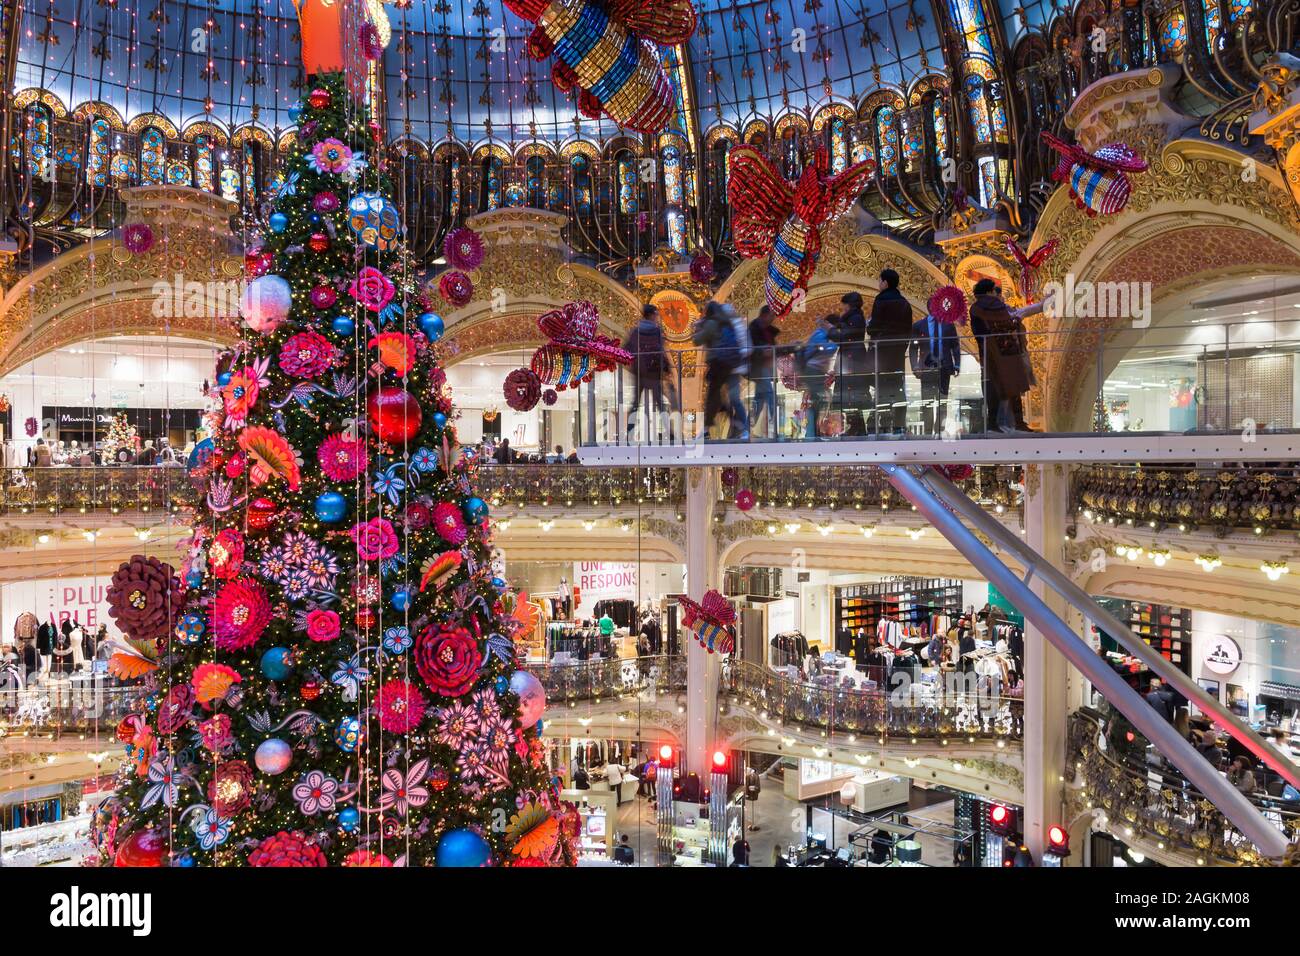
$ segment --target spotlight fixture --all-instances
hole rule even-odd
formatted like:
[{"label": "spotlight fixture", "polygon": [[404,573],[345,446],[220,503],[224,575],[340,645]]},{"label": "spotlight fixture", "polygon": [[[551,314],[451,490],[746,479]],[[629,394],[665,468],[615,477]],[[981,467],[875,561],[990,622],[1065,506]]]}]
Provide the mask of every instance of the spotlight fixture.
[{"label": "spotlight fixture", "polygon": [[1201,554],[1196,557],[1195,563],[1203,569],[1206,573],[1210,573],[1222,565],[1222,559],[1216,554]]},{"label": "spotlight fixture", "polygon": [[1172,558],[1172,553],[1169,548],[1158,547],[1156,548],[1151,548],[1148,553],[1153,563],[1158,567],[1162,567]]}]

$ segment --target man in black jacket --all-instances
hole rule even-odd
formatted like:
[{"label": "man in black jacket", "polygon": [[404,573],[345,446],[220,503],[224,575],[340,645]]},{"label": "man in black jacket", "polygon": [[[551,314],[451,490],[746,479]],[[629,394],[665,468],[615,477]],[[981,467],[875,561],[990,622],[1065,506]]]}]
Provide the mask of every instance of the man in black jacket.
[{"label": "man in black jacket", "polygon": [[954,326],[938,321],[935,317],[929,315],[913,324],[911,341],[909,345],[909,359],[912,372],[920,381],[925,433],[931,435],[941,432],[945,425],[945,411],[951,377],[959,372],[961,352],[958,335]]},{"label": "man in black jacket", "polygon": [[843,412],[845,417],[845,435],[866,435],[864,410],[871,408],[870,390],[872,379],[865,339],[868,327],[864,316],[862,296],[855,291],[842,296],[841,303],[847,307],[845,312],[832,322],[828,337],[839,346],[833,367],[836,376],[834,407]]},{"label": "man in black jacket", "polygon": [[653,304],[645,304],[640,322],[629,332],[623,347],[633,355],[634,398],[628,412],[626,429],[629,438],[636,427],[637,413],[644,397],[647,416],[647,427],[644,433],[646,442],[653,439],[663,411],[663,392],[662,379],[668,363],[658,309]]},{"label": "man in black jacket", "polygon": [[872,345],[874,383],[876,388],[877,430],[888,433],[902,433],[906,426],[905,366],[913,325],[911,306],[899,290],[899,274],[891,268],[880,272],[880,290],[873,304],[872,315],[865,328]]}]

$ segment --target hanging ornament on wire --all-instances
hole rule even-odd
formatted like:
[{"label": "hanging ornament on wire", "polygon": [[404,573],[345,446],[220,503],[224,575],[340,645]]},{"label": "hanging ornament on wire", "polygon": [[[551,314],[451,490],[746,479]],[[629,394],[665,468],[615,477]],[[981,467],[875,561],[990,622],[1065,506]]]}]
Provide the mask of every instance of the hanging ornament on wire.
[{"label": "hanging ornament on wire", "polygon": [[951,325],[967,322],[967,301],[964,293],[957,285],[947,285],[938,289],[930,297],[927,303],[928,313],[941,323]]},{"label": "hanging ornament on wire", "polygon": [[457,270],[450,270],[445,272],[440,276],[438,286],[440,294],[447,303],[457,308],[467,305],[473,298],[474,290],[473,283],[467,275]]},{"label": "hanging ornament on wire", "polygon": [[513,411],[526,412],[532,410],[538,403],[541,391],[541,383],[536,373],[531,368],[518,368],[509,373],[505,379],[503,390],[507,404]]},{"label": "hanging ornament on wire", "polygon": [[443,245],[443,252],[449,266],[453,269],[467,272],[475,270],[482,264],[484,257],[484,247],[481,237],[471,228],[462,226],[450,231],[445,238]]},{"label": "hanging ornament on wire", "polygon": [[702,285],[707,285],[716,276],[712,257],[706,253],[701,252],[692,259],[690,265],[690,275],[694,281]]}]

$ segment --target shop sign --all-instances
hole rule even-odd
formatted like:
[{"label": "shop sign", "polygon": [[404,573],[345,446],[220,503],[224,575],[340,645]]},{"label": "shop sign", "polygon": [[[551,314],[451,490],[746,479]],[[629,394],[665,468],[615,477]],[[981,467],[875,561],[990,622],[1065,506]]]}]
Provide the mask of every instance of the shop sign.
[{"label": "shop sign", "polygon": [[574,562],[574,592],[584,613],[591,613],[597,603],[603,600],[620,599],[636,600],[638,595],[639,564],[635,562]]},{"label": "shop sign", "polygon": [[1204,659],[1204,667],[1213,673],[1226,676],[1234,673],[1241,663],[1242,655],[1240,646],[1232,639],[1223,634],[1212,637]]}]

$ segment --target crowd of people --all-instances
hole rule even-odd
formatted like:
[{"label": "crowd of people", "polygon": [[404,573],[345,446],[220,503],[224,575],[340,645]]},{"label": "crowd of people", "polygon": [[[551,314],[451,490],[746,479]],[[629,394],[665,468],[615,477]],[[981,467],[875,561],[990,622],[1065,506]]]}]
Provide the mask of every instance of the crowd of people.
[{"label": "crowd of people", "polygon": [[[841,298],[842,311],[821,316],[805,342],[784,342],[773,313],[766,305],[748,322],[728,303],[710,302],[692,330],[692,342],[703,351],[705,372],[704,423],[710,437],[746,440],[754,433],[769,439],[779,434],[777,389],[782,358],[791,357],[795,387],[805,394],[803,434],[812,439],[832,434],[829,412],[843,413],[836,430],[847,436],[906,433],[908,405],[906,380],[909,371],[918,380],[924,434],[944,433],[950,382],[960,371],[962,351],[957,328],[930,315],[915,321],[913,307],[900,290],[898,272],[884,268],[869,316],[861,293],[851,291]],[[968,316],[981,372],[984,431],[1006,433],[1032,431],[1024,417],[1023,395],[1036,384],[1029,359],[1024,319],[1042,309],[1042,304],[1018,310],[1010,308],[994,280],[985,278],[976,283]],[[627,336],[623,347],[632,354],[633,398],[625,421],[629,438],[645,416],[652,423],[680,407],[657,307],[646,304],[639,322]],[[667,415],[669,434],[657,436],[674,442],[672,414]],[[750,399],[744,400],[744,382],[750,384]]]},{"label": "crowd of people", "polygon": [[49,442],[40,436],[27,450],[27,467],[149,466],[183,467],[186,455],[172,447],[168,439],[162,438],[156,442],[152,439],[146,439],[138,449],[125,447],[108,449],[88,443],[84,445],[77,440]]},{"label": "crowd of people", "polygon": [[579,459],[575,449],[566,453],[561,445],[555,445],[552,453],[546,454],[539,452],[522,452],[511,446],[508,437],[498,440],[486,439],[479,445],[479,456],[482,461],[503,465],[512,464],[579,464]]}]

